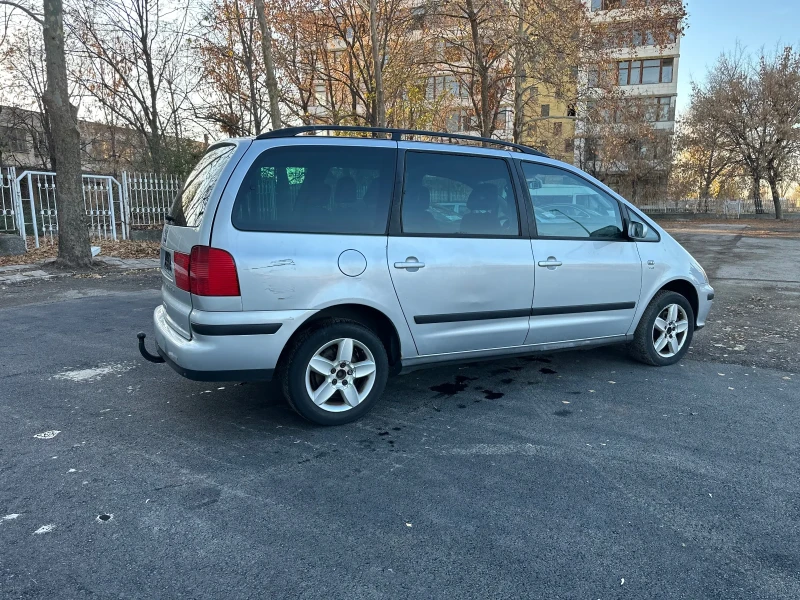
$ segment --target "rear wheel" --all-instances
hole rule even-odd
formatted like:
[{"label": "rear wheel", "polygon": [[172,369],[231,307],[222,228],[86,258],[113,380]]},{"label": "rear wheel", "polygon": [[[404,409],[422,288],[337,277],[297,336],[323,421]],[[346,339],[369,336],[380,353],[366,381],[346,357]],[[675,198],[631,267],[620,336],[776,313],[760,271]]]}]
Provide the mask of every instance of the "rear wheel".
[{"label": "rear wheel", "polygon": [[634,335],[634,339],[629,348],[632,357],[647,364],[658,366],[664,366],[676,363],[686,354],[691,343],[694,327],[694,312],[687,298],[676,292],[663,290],[656,294],[644,312]]},{"label": "rear wheel", "polygon": [[372,408],[384,390],[388,374],[388,360],[386,350],[377,335],[365,326],[352,321],[335,320],[326,322],[302,335],[296,342],[290,354],[283,376],[284,393],[290,405],[304,418],[321,425],[335,425],[351,422],[361,417]]}]

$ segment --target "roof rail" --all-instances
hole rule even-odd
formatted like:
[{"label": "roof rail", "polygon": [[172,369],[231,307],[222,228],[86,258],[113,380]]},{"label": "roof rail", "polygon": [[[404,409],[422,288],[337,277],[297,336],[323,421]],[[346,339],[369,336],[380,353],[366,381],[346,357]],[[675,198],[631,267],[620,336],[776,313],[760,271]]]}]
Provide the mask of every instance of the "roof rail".
[{"label": "roof rail", "polygon": [[318,125],[301,126],[284,128],[263,133],[254,138],[260,140],[293,137],[301,134],[322,131],[333,131],[390,134],[392,140],[399,141],[405,136],[417,136],[438,137],[447,139],[477,142],[484,144],[492,144],[507,147],[526,154],[546,157],[547,155],[531,147],[524,145],[497,139],[461,134],[408,129],[385,128],[358,126]]}]

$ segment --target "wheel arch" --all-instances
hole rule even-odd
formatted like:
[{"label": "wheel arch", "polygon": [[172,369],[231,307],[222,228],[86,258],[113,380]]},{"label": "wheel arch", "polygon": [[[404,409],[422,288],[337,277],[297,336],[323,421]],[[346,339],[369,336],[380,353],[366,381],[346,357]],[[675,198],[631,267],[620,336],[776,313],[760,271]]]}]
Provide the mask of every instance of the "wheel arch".
[{"label": "wheel arch", "polygon": [[346,303],[329,306],[314,313],[301,324],[287,341],[278,359],[278,365],[282,365],[288,357],[288,349],[292,347],[295,340],[310,329],[315,327],[322,322],[334,319],[346,319],[360,323],[372,330],[379,338],[383,344],[388,356],[391,374],[395,374],[401,370],[401,341],[400,336],[392,320],[382,311],[369,305],[356,303]]},{"label": "wheel arch", "polygon": [[677,278],[667,282],[658,289],[655,294],[663,290],[672,291],[678,293],[685,297],[691,305],[694,314],[695,326],[699,309],[699,298],[697,290],[693,283],[686,279]]}]

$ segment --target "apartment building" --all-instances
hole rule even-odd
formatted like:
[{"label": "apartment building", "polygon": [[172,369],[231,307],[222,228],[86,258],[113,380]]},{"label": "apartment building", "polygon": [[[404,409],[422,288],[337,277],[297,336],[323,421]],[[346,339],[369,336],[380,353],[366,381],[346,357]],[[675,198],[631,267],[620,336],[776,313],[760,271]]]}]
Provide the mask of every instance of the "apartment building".
[{"label": "apartment building", "polygon": [[[574,163],[595,175],[627,197],[634,199],[662,192],[666,183],[670,161],[671,139],[675,129],[675,113],[680,55],[680,38],[673,31],[659,37],[652,31],[631,29],[625,26],[626,36],[609,35],[609,64],[590,69],[580,74],[580,83],[590,88],[599,84],[599,78],[606,77],[605,83],[610,84],[611,100],[605,103],[598,99],[596,107],[591,96],[579,104],[578,116],[575,123],[575,142]],[[616,25],[623,26],[626,22],[625,0],[583,0],[593,22],[613,32]],[[619,39],[626,39],[628,44],[620,44]]]},{"label": "apartment building", "polygon": [[[117,175],[123,170],[129,170],[143,163],[147,153],[144,141],[138,133],[131,129],[80,119],[78,125],[81,137],[81,164],[85,171],[101,174]],[[12,166],[20,168],[39,170],[49,170],[50,160],[45,129],[41,113],[12,106],[0,106],[0,166]]]}]

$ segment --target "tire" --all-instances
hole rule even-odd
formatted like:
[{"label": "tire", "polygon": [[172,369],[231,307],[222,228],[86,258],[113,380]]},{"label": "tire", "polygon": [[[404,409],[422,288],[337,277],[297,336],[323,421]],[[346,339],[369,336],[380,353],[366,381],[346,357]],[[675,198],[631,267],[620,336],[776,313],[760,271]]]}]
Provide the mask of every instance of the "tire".
[{"label": "tire", "polygon": [[[629,345],[629,354],[636,360],[654,366],[665,366],[674,364],[681,360],[688,350],[693,337],[695,318],[691,304],[682,294],[667,290],[662,290],[657,293],[645,310],[635,331],[633,340]],[[669,312],[671,307],[675,307],[673,314]],[[685,320],[685,329],[682,328]],[[659,324],[655,323],[659,318]],[[662,327],[664,327],[662,339]]]},{"label": "tire", "polygon": [[[305,419],[320,425],[341,425],[359,419],[373,407],[383,392],[387,381],[389,369],[387,353],[381,341],[373,331],[357,322],[348,320],[335,319],[325,321],[301,334],[293,344],[281,373],[284,396],[292,408]],[[316,402],[312,396],[319,393]]]}]

